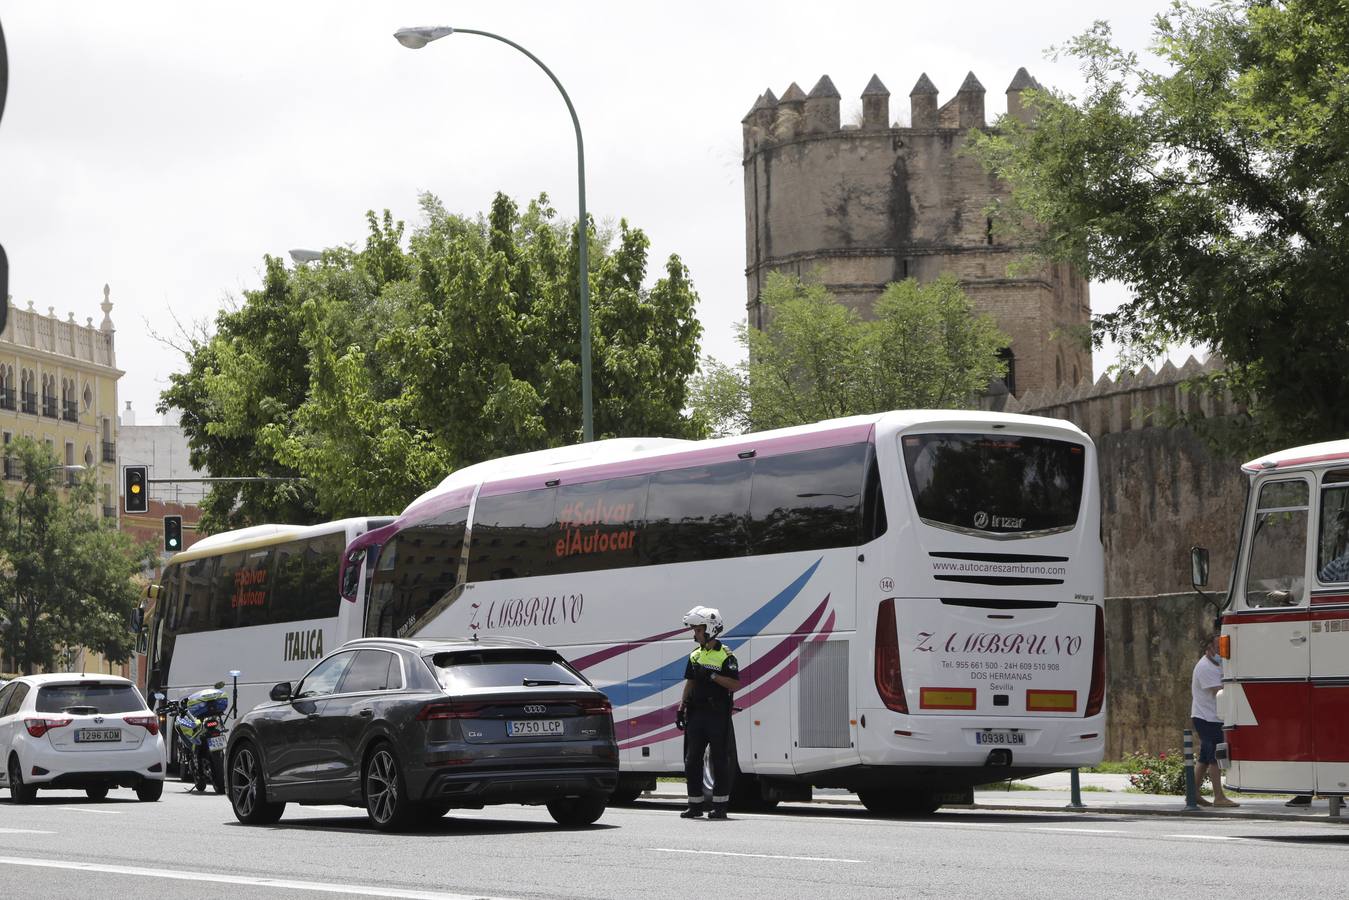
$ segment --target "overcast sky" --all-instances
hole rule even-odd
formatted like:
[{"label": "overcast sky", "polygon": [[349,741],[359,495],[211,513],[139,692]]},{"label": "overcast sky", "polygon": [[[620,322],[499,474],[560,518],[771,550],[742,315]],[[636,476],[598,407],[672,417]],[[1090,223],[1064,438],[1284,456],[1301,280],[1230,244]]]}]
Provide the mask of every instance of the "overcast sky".
[{"label": "overcast sky", "polygon": [[[211,320],[222,306],[259,283],[263,254],[364,242],[366,209],[385,209],[415,225],[418,192],[431,190],[454,212],[484,211],[498,189],[522,201],[546,190],[562,215],[577,215],[573,129],[560,96],[541,70],[509,46],[472,35],[453,36],[414,53],[390,37],[403,25],[444,24],[502,33],[539,56],[568,88],[585,133],[589,211],[598,221],[626,218],[651,238],[653,275],[672,251],[684,258],[700,296],[704,351],[729,361],[739,357],[731,327],[745,316],[745,259],[740,120],[767,86],[780,96],[793,80],[807,91],[827,72],[843,96],[843,120],[848,122],[872,73],[891,90],[891,116],[907,122],[909,89],[925,71],[947,101],[971,70],[985,86],[989,121],[1005,110],[1005,88],[1022,64],[1044,84],[1077,93],[1082,82],[1073,61],[1051,62],[1044,51],[1104,17],[1127,48],[1143,50],[1160,3],[1137,5],[1097,0],[949,0],[943,3],[528,2],[380,3],[239,0],[212,4],[0,0],[0,16],[9,49],[10,86],[0,130],[0,239],[9,255],[14,303],[99,322],[102,285],[111,284],[121,404],[132,400],[140,425],[156,422],[152,406],[183,359],[151,336],[175,332],[171,314],[185,321]],[[1119,289],[1093,285],[1093,307],[1098,312],[1119,302]]]}]

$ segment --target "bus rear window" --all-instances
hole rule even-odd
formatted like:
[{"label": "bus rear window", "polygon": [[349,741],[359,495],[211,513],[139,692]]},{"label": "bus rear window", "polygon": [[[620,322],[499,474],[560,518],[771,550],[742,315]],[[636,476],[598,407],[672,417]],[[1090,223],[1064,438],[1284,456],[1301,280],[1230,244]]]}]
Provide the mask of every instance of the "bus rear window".
[{"label": "bus rear window", "polygon": [[1085,464],[1085,448],[1077,443],[1019,435],[936,433],[903,436],[902,445],[905,465],[918,514],[927,524],[959,531],[1009,536],[1068,530],[1076,524],[1081,499]]}]

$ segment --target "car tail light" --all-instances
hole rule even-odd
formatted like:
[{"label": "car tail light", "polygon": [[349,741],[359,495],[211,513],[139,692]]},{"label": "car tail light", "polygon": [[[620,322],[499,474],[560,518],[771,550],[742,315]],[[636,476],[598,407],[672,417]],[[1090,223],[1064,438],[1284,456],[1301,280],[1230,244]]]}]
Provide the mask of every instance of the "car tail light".
[{"label": "car tail light", "polygon": [[73,719],[69,718],[29,718],[24,720],[27,731],[32,737],[41,737],[50,730],[70,725]]},{"label": "car tail light", "polygon": [[1106,673],[1106,650],[1103,609],[1098,606],[1095,610],[1095,642],[1091,682],[1084,716],[1089,717],[1100,713],[1105,699]]},{"label": "car tail light", "polygon": [[148,716],[124,716],[123,719],[127,724],[143,727],[148,731],[150,735],[154,735],[159,734],[160,724],[157,716],[150,715]]},{"label": "car tail light", "polygon": [[218,720],[206,720],[205,726],[209,728],[217,728],[219,725]]},{"label": "car tail light", "polygon": [[893,598],[887,598],[879,604],[877,619],[875,653],[875,681],[879,695],[888,709],[905,714],[909,713],[901,673],[896,617]]},{"label": "car tail light", "polygon": [[607,698],[595,698],[577,702],[578,711],[582,715],[612,715],[612,706],[610,702]]},{"label": "car tail light", "polygon": [[429,704],[423,707],[415,718],[419,721],[429,721],[455,719],[472,718],[479,716],[483,708],[481,704],[458,702],[442,702]]}]

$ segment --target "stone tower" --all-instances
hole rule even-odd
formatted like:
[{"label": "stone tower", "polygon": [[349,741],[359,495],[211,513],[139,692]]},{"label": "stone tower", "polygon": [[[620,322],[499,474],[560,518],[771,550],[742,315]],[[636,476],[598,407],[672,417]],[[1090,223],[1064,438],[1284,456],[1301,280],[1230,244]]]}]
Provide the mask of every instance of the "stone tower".
[{"label": "stone tower", "polygon": [[[769,272],[778,271],[822,282],[838,299],[865,313],[888,282],[910,278],[928,282],[946,273],[955,274],[979,311],[992,315],[1011,341],[1006,353],[1010,366],[1009,387],[1013,394],[1052,390],[1091,379],[1091,354],[1084,342],[1090,319],[1088,284],[1067,265],[1045,265],[1037,271],[1009,275],[1007,266],[1022,257],[1023,248],[995,235],[986,210],[1009,191],[962,148],[970,128],[985,129],[984,88],[971,72],[952,99],[940,106],[938,90],[924,73],[910,92],[910,127],[890,124],[889,91],[874,75],[862,93],[862,121],[840,125],[840,95],[826,74],[808,94],[793,82],[779,100],[770,89],[760,96],[743,121],[747,241],[748,320],[752,326],[762,327],[761,290]],[[1025,122],[1029,115],[1020,92],[1039,86],[1023,67],[1007,89],[1009,114]]]}]

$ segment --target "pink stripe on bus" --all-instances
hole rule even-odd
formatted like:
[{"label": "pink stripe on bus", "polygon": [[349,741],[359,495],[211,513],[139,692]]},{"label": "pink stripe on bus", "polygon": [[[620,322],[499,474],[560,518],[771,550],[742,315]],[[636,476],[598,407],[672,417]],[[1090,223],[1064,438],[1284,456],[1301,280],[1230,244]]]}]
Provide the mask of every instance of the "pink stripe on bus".
[{"label": "pink stripe on bus", "polygon": [[665,633],[651,636],[634,642],[610,647],[572,661],[571,665],[580,672],[598,663],[622,654],[645,644],[660,641],[688,631],[688,627],[682,627]]},{"label": "pink stripe on bus", "polygon": [[755,440],[752,435],[734,444],[678,451],[658,456],[645,456],[630,460],[565,470],[550,471],[483,484],[479,496],[495,496],[546,487],[548,482],[556,481],[560,484],[574,484],[654,473],[738,460],[738,454],[752,450],[758,458],[862,442],[872,439],[874,424],[859,424],[823,431],[766,439]]}]

